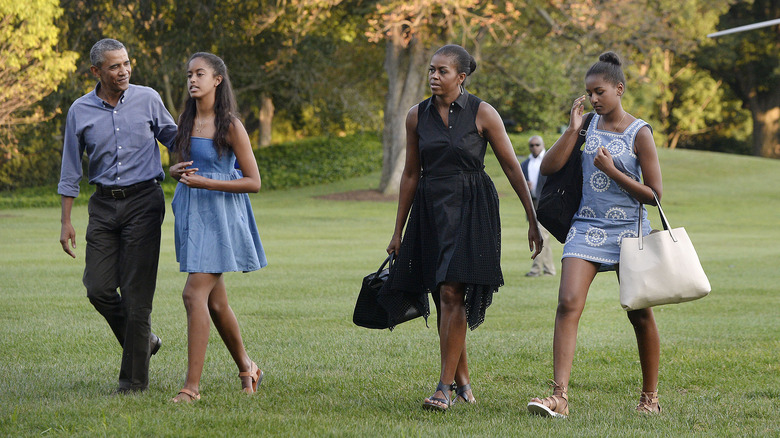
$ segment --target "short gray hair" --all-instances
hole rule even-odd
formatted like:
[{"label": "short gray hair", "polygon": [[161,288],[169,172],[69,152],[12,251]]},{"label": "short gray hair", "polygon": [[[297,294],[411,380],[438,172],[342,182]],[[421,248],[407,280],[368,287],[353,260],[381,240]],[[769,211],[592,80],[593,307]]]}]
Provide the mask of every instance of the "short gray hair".
[{"label": "short gray hair", "polygon": [[90,60],[92,64],[97,67],[101,67],[101,65],[105,60],[105,52],[126,49],[126,47],[120,42],[114,39],[106,38],[95,43],[90,50]]},{"label": "short gray hair", "polygon": [[545,146],[544,140],[543,140],[541,136],[537,135],[533,135],[533,136],[529,138],[529,144],[532,140],[537,139],[539,140],[541,145],[544,146]]}]

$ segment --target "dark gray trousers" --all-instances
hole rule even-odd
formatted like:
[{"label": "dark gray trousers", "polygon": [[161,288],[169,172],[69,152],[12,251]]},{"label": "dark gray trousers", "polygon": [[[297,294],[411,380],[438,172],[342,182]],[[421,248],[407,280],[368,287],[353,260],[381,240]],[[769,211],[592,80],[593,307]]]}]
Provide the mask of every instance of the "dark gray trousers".
[{"label": "dark gray trousers", "polygon": [[89,300],[101,315],[105,318],[123,349],[119,380],[119,390],[145,390],[148,386],[152,302],[155,289],[160,248],[161,228],[165,213],[164,194],[159,184],[152,184],[122,200],[94,193],[89,202],[89,223],[86,234],[85,269],[83,279]]}]

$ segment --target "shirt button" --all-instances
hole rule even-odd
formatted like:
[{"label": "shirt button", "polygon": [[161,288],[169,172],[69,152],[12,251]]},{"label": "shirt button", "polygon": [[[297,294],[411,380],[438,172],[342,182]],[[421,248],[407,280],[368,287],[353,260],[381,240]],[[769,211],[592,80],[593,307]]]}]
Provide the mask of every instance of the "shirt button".
[{"label": "shirt button", "polygon": [[122,146],[118,146],[118,149],[122,149]]},{"label": "shirt button", "polygon": [[449,129],[452,129],[452,126],[449,126]]},{"label": "shirt button", "polygon": [[117,114],[117,112],[115,109],[114,114]]},{"label": "shirt button", "polygon": [[121,178],[122,177],[117,177],[117,180],[120,180]]},{"label": "shirt button", "polygon": [[120,162],[118,162],[118,165],[122,165],[122,163]]},{"label": "shirt button", "polygon": [[119,131],[120,129],[121,128],[116,128],[116,131]]}]

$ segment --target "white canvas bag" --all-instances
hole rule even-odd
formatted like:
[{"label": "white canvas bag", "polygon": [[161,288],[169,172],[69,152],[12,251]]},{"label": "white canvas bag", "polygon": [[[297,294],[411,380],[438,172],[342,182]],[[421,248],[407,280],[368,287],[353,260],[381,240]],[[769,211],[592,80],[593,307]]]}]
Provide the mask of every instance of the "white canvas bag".
[{"label": "white canvas bag", "polygon": [[642,204],[639,205],[637,237],[623,237],[621,244],[619,269],[620,291],[620,302],[623,309],[629,311],[665,304],[671,304],[694,300],[708,295],[711,290],[711,286],[698,258],[697,254],[684,228],[671,229],[655,192],[653,192],[664,230],[642,236]]}]

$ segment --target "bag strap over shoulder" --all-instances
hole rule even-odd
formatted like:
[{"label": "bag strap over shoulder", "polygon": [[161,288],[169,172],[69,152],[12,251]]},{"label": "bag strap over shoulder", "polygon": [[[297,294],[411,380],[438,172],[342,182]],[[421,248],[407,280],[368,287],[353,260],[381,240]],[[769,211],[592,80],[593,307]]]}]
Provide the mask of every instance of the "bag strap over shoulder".
[{"label": "bag strap over shoulder", "polygon": [[[677,239],[674,235],[671,227],[664,213],[659,199],[655,190],[651,188],[659,213],[664,231],[668,231],[673,241],[677,243]],[[642,217],[642,210],[643,204],[639,201],[637,220],[637,230],[639,249],[642,250],[643,248]]]},{"label": "bag strap over shoulder", "polygon": [[579,149],[586,140],[587,131],[592,120],[594,113],[590,112],[585,114],[583,118],[583,124],[582,128],[579,133],[574,150]]},{"label": "bag strap over shoulder", "polygon": [[579,134],[582,138],[586,137],[587,131],[589,128],[590,122],[592,121],[594,114],[593,112],[588,112],[583,118],[583,126],[579,133]]}]

